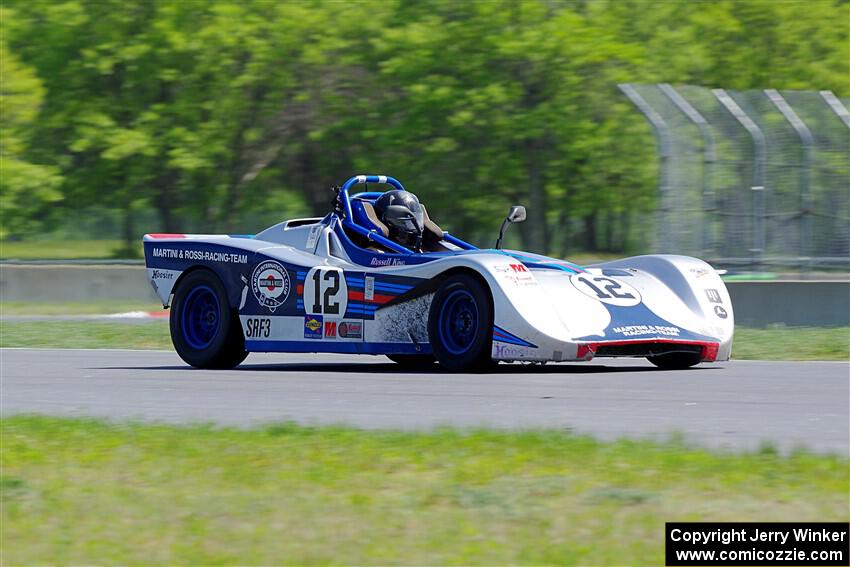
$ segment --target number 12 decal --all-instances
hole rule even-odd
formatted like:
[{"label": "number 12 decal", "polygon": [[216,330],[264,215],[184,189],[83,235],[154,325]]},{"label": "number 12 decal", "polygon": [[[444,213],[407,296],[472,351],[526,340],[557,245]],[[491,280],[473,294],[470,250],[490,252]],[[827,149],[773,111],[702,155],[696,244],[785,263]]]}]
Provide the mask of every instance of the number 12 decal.
[{"label": "number 12 decal", "polygon": [[303,301],[306,314],[314,314],[334,316],[343,316],[347,307],[348,290],[342,269],[324,267],[320,268],[312,268],[308,273],[305,279],[303,293]]},{"label": "number 12 decal", "polygon": [[608,277],[585,274],[577,274],[570,277],[574,286],[580,291],[586,295],[604,303],[621,306],[630,306],[637,305],[641,300],[640,293],[634,288],[628,284]]}]

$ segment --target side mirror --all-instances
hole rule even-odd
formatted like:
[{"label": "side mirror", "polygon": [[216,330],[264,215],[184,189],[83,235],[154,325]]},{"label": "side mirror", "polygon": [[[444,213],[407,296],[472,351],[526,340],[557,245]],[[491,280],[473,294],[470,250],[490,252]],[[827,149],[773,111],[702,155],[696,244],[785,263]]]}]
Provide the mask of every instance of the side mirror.
[{"label": "side mirror", "polygon": [[506,227],[510,224],[525,222],[527,215],[525,207],[520,205],[513,205],[510,209],[508,214],[501,226],[495,248],[499,250]]},{"label": "side mirror", "polygon": [[511,207],[507,217],[508,222],[513,223],[520,223],[526,221],[527,215],[525,207],[520,205],[515,205]]}]

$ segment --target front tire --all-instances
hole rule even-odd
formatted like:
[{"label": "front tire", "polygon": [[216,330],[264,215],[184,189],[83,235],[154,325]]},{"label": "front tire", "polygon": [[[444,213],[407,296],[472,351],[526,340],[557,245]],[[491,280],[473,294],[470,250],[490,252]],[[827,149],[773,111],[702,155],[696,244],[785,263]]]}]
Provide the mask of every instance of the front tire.
[{"label": "front tire", "polygon": [[179,356],[187,363],[194,367],[210,369],[233,368],[243,361],[248,354],[245,350],[244,339],[236,311],[230,307],[224,287],[219,278],[211,271],[204,269],[189,273],[180,283],[175,293],[170,316],[170,329],[172,342]]},{"label": "front tire", "polygon": [[674,352],[648,357],[647,360],[659,368],[666,370],[680,370],[689,368],[698,364],[701,360],[701,355],[697,353],[677,352]]},{"label": "front tire", "polygon": [[459,274],[447,278],[436,293],[431,305],[428,324],[429,338],[435,358],[443,369],[456,372],[475,371],[486,369],[492,365],[491,353],[492,347],[493,312],[491,295],[486,285],[470,275]]}]

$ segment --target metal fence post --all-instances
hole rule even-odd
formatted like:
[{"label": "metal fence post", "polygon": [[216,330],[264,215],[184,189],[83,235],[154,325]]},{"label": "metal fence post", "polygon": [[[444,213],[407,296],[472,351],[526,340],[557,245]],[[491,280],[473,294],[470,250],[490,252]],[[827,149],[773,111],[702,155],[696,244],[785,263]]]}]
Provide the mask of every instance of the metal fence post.
[{"label": "metal fence post", "polygon": [[670,85],[666,83],[659,85],[659,89],[669,98],[680,111],[699,128],[703,142],[703,164],[702,187],[703,205],[705,213],[702,217],[702,244],[703,258],[706,251],[710,251],[712,256],[716,256],[714,235],[710,228],[710,222],[706,218],[711,219],[716,211],[716,199],[712,183],[712,172],[716,158],[714,138],[707,121],[695,108]]},{"label": "metal fence post", "polygon": [[717,99],[747,131],[753,140],[754,157],[753,178],[751,187],[753,202],[753,226],[751,259],[753,269],[757,269],[761,262],[762,255],[766,247],[766,231],[765,223],[766,207],[764,174],[766,158],[766,144],[764,134],[757,125],[727,93],[724,89],[712,89],[712,92]]},{"label": "metal fence post", "polygon": [[802,148],[803,163],[800,172],[800,198],[801,202],[800,221],[800,267],[807,271],[811,271],[812,220],[813,202],[810,184],[810,175],[812,164],[812,150],[814,142],[812,134],[808,128],[777,90],[773,89],[765,89],[765,93],[769,99],[799,135]]},{"label": "metal fence post", "polygon": [[660,205],[658,209],[659,213],[656,232],[655,252],[661,252],[667,251],[661,249],[662,243],[666,242],[665,232],[669,222],[668,215],[669,173],[670,143],[669,128],[663,119],[630,84],[619,84],[618,87],[645,116],[652,126],[657,141],[661,163],[659,175],[659,191]]},{"label": "metal fence post", "polygon": [[819,91],[822,97],[830,107],[846,125],[850,128],[850,112],[832,92],[827,90]]}]

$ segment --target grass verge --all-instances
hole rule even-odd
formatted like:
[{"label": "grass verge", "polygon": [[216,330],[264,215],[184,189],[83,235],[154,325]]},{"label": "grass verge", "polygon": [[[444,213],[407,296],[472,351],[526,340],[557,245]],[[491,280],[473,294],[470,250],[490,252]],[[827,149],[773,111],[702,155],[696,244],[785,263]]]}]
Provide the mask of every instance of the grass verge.
[{"label": "grass verge", "polygon": [[9,316],[65,316],[120,313],[134,311],[157,311],[162,310],[162,305],[156,301],[99,300],[98,300],[97,301],[56,303],[40,302],[0,302],[0,317]]},{"label": "grass verge", "polygon": [[848,460],[800,453],[782,458],[768,448],[756,454],[714,454],[673,443],[623,441],[604,443],[555,431],[510,432],[441,430],[427,433],[363,431],[341,428],[307,428],[284,424],[253,430],[218,429],[204,426],[116,425],[98,421],[16,416],[2,421],[2,546],[6,564],[94,563],[195,564],[388,564],[662,564],[664,521],[847,521],[848,511]]},{"label": "grass verge", "polygon": [[[128,323],[101,321],[0,321],[0,347],[98,348],[165,349],[171,348],[167,321]],[[737,327],[733,349],[733,358],[740,360],[850,360],[850,328],[792,328],[776,327],[765,329]],[[129,311],[133,308],[120,308],[116,306],[115,311]],[[5,306],[2,313],[7,313]]]},{"label": "grass verge", "polygon": [[105,321],[0,321],[0,347],[72,348],[165,349],[171,349],[172,345],[170,338],[168,321],[122,323]]},{"label": "grass verge", "polygon": [[792,360],[850,360],[850,327],[825,328],[807,327],[772,327],[765,329],[757,329],[742,327],[736,327],[733,346],[733,359]]}]

